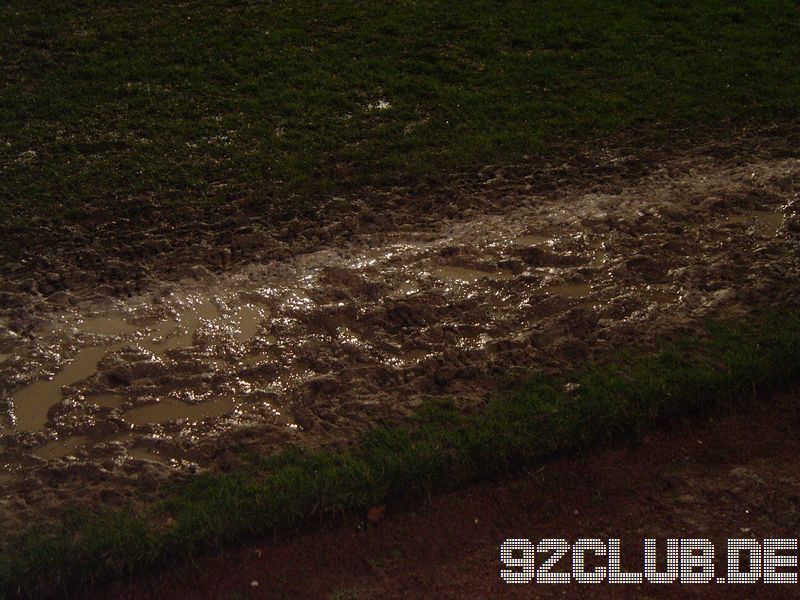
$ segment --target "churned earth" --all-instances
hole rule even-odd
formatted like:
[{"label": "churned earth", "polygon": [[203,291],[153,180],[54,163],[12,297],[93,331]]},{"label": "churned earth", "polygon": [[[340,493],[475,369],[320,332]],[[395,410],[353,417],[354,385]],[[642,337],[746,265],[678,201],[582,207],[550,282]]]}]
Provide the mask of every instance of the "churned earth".
[{"label": "churned earth", "polygon": [[792,302],[800,290],[798,255],[800,228],[800,157],[776,131],[726,144],[712,143],[642,156],[628,149],[603,150],[563,165],[488,167],[467,182],[442,184],[433,195],[442,206],[426,211],[432,195],[420,196],[418,189],[386,192],[383,213],[373,199],[328,221],[326,210],[281,221],[225,221],[216,232],[188,217],[184,226],[168,222],[153,231],[130,230],[140,242],[120,243],[120,223],[109,224],[115,244],[91,241],[86,230],[59,252],[6,265],[0,300],[0,436],[1,528],[11,530],[72,503],[124,504],[156,498],[164,481],[206,469],[231,469],[242,450],[273,451],[293,445],[315,448],[342,445],[377,422],[408,416],[426,397],[449,395],[467,409],[478,405],[521,370],[559,371],[623,348],[653,349],[665,336],[690,329],[707,317],[742,315],[756,308]]}]

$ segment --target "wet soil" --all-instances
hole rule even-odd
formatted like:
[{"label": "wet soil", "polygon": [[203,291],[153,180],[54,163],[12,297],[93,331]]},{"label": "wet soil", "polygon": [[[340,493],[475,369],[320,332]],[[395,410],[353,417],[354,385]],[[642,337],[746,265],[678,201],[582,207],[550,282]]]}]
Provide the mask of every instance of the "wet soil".
[{"label": "wet soil", "polygon": [[[375,423],[408,415],[428,396],[453,395],[466,409],[480,404],[522,370],[559,371],[624,348],[652,349],[667,336],[689,330],[706,317],[742,315],[756,308],[795,301],[800,290],[798,263],[800,157],[774,134],[741,140],[733,147],[715,144],[650,156],[650,163],[622,150],[598,151],[585,175],[574,163],[532,172],[525,166],[483,169],[484,178],[449,187],[453,200],[443,212],[425,213],[429,199],[398,191],[385,196],[386,210],[378,214],[363,206],[356,215],[328,222],[297,220],[287,226],[296,244],[280,242],[256,222],[241,226],[213,251],[239,257],[214,270],[200,242],[192,262],[166,248],[155,256],[131,254],[129,263],[116,262],[119,278],[148,268],[144,283],[114,285],[89,261],[79,273],[65,261],[58,270],[49,258],[7,268],[0,299],[0,423],[1,531],[57,511],[67,502],[122,504],[156,497],[165,479],[189,476],[199,470],[231,468],[231,451],[252,449],[268,453],[294,444],[314,448],[343,445]],[[446,203],[446,187],[434,198]]]},{"label": "wet soil", "polygon": [[[706,423],[676,423],[643,439],[639,445],[596,449],[587,455],[559,458],[511,479],[485,483],[431,499],[425,507],[390,507],[377,521],[358,514],[323,529],[264,539],[222,555],[207,557],[173,571],[117,584],[93,596],[125,599],[166,598],[440,598],[556,597],[577,598],[797,598],[796,585],[577,585],[508,585],[500,579],[499,545],[507,538],[564,538],[571,542],[583,537],[620,538],[624,570],[642,570],[642,540],[649,536],[664,544],[667,538],[708,537],[721,552],[728,538],[796,537],[800,524],[800,388],[791,392],[744,402],[733,414],[718,415]],[[725,565],[718,560],[717,568],[724,573]]]}]

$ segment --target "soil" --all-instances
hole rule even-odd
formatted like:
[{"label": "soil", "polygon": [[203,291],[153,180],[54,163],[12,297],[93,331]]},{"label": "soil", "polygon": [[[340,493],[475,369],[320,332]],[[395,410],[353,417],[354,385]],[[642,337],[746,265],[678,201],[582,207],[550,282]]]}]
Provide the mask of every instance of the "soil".
[{"label": "soil", "polygon": [[[558,458],[514,478],[479,484],[458,492],[434,497],[424,506],[394,507],[351,516],[323,528],[260,540],[221,555],[197,559],[193,565],[131,582],[119,583],[93,596],[135,600],[154,598],[426,598],[565,597],[656,598],[797,598],[797,585],[594,585],[508,585],[500,579],[499,545],[507,538],[538,540],[549,537],[573,540],[588,537],[621,539],[623,570],[641,571],[643,538],[656,538],[663,549],[666,538],[709,538],[717,549],[717,574],[725,572],[724,551],[727,538],[797,538],[800,526],[800,387],[788,392],[745,402],[728,415],[719,414],[707,422],[675,423],[644,438],[639,445],[596,449],[585,455]],[[568,571],[568,562],[557,569]]]},{"label": "soil", "polygon": [[625,348],[652,349],[670,335],[693,330],[708,317],[740,316],[760,307],[796,302],[800,288],[798,253],[800,234],[800,160],[790,132],[745,133],[735,143],[673,144],[668,151],[617,146],[582,154],[563,164],[536,163],[482,169],[478,175],[441,181],[434,190],[370,191],[363,202],[320,203],[318,215],[296,213],[289,221],[221,217],[214,227],[186,215],[181,227],[168,220],[153,229],[135,228],[120,239],[119,224],[97,223],[97,235],[83,228],[54,255],[39,254],[3,264],[0,310],[0,534],[57,514],[68,503],[127,505],[157,498],[165,479],[184,478],[204,469],[232,469],[239,451],[273,452],[294,444],[312,448],[343,446],[375,423],[406,418],[427,396],[453,396],[466,410],[481,404],[525,370],[561,371]]}]

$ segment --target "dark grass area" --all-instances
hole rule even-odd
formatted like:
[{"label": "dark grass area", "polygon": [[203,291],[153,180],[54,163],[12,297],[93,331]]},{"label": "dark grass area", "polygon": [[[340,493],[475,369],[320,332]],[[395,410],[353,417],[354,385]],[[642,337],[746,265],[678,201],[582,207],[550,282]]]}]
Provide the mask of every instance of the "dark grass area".
[{"label": "dark grass area", "polygon": [[35,528],[18,539],[7,541],[0,555],[0,593],[38,594],[76,589],[157,566],[163,567],[224,545],[379,504],[409,501],[489,477],[502,476],[552,456],[609,441],[636,440],[641,433],[673,418],[728,410],[759,395],[800,379],[800,309],[775,311],[735,323],[712,323],[704,333],[674,341],[653,356],[626,356],[553,379],[535,374],[514,392],[492,400],[482,411],[464,414],[451,399],[426,403],[409,425],[386,425],[367,434],[346,451],[313,454],[294,450],[266,458],[252,457],[244,467],[227,474],[204,474],[170,489],[165,500],[145,514],[118,512],[69,515],[60,527]]},{"label": "dark grass area", "polygon": [[5,0],[0,11],[0,251],[13,254],[42,242],[52,244],[69,225],[128,217],[133,228],[142,217],[136,207],[215,206],[246,197],[254,207],[293,202],[313,203],[316,196],[351,192],[366,184],[385,185],[482,163],[512,160],[619,131],[640,131],[666,141],[675,130],[710,131],[723,137],[728,123],[781,124],[798,116],[800,100],[800,5],[794,0],[641,0],[529,0],[395,1],[309,0],[305,2],[209,0],[180,2],[105,0]]}]

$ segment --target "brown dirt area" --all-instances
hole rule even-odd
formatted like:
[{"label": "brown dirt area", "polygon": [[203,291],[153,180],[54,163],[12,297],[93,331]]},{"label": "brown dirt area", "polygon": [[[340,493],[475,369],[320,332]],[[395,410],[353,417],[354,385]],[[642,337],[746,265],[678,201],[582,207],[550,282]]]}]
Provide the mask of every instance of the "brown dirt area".
[{"label": "brown dirt area", "polygon": [[[261,540],[222,555],[196,559],[194,565],[115,586],[96,596],[123,599],[176,598],[445,598],[554,597],[671,598],[675,597],[796,598],[800,592],[794,585],[598,585],[508,585],[500,579],[499,546],[505,538],[564,538],[571,541],[581,537],[618,538],[622,540],[622,564],[626,570],[640,570],[642,538],[697,537],[710,538],[720,553],[727,538],[798,537],[800,521],[800,387],[789,392],[763,398],[703,423],[680,422],[647,436],[637,445],[596,449],[584,455],[559,458],[510,479],[479,484],[458,492],[434,497],[423,507],[390,508],[378,523],[368,523],[364,514],[315,530]],[[718,555],[717,570],[725,567]]]},{"label": "brown dirt area", "polygon": [[625,349],[651,350],[675,334],[693,332],[708,318],[740,317],[760,308],[796,302],[800,295],[800,160],[797,129],[742,133],[734,142],[672,142],[668,148],[642,148],[628,142],[609,143],[567,159],[488,167],[412,189],[365,190],[360,200],[329,199],[310,210],[254,217],[252,207],[201,215],[182,214],[129,222],[83,224],[59,247],[2,263],[0,283],[0,537],[33,521],[56,517],[68,505],[135,507],[159,498],[166,482],[206,470],[231,470],[242,452],[272,453],[294,445],[314,449],[343,447],[375,424],[406,419],[426,398],[448,396],[470,411],[529,371],[561,372]]}]

